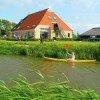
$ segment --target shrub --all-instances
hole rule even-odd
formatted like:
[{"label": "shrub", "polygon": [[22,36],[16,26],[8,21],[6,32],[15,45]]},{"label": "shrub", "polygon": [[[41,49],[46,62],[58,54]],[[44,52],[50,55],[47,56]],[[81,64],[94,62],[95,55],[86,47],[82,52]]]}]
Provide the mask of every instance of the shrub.
[{"label": "shrub", "polygon": [[40,42],[38,41],[30,42],[32,41],[7,41],[4,40],[0,41],[0,54],[11,54],[26,55],[38,57],[48,56],[49,57],[60,58],[64,58],[66,57],[66,53],[65,44],[69,44],[68,52],[70,53],[74,51],[75,53],[76,59],[95,59],[99,61],[100,61],[100,43],[98,42],[85,42],[69,41],[59,41],[45,42],[44,44],[40,44]]}]

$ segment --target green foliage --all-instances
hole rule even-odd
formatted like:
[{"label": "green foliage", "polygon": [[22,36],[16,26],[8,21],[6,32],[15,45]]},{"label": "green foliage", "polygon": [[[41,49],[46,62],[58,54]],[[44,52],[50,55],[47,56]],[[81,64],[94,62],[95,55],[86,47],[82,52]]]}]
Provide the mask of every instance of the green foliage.
[{"label": "green foliage", "polygon": [[16,25],[16,23],[8,21],[9,20],[3,20],[5,19],[1,20],[0,21],[0,33],[1,35],[5,35],[6,33],[6,35],[10,33],[11,29]]},{"label": "green foliage", "polygon": [[2,20],[2,30],[4,30],[4,33],[2,34],[8,34],[10,32],[11,28],[10,26],[11,26],[10,22],[7,20]]},{"label": "green foliage", "polygon": [[58,38],[57,41],[79,41],[79,39],[75,38]]},{"label": "green foliage", "polygon": [[100,61],[100,43],[98,42],[88,42],[72,41],[56,41],[44,42],[44,44],[40,44],[40,42],[38,41],[14,41],[0,40],[0,54],[10,54],[25,55],[38,57],[42,57],[44,56],[58,58],[64,58],[65,60],[66,56],[66,53],[65,44],[69,44],[68,52],[70,53],[74,51],[75,53],[76,60],[77,59],[95,59],[99,61]]},{"label": "green foliage", "polygon": [[15,85],[9,88],[7,86],[4,82],[0,81],[0,100],[100,100],[100,92],[97,92],[93,90],[82,90],[76,89],[70,86],[67,81],[63,82],[39,82],[33,83],[31,84],[27,82],[26,78],[20,75],[18,78],[19,79],[13,80],[13,81]]},{"label": "green foliage", "polygon": [[11,28],[12,28],[17,24],[15,22],[11,22]]},{"label": "green foliage", "polygon": [[39,41],[39,39],[34,39],[30,38],[28,39],[24,39],[12,38],[4,38],[3,40],[16,41]]},{"label": "green foliage", "polygon": [[2,31],[2,21],[0,19],[0,35]]},{"label": "green foliage", "polygon": [[78,31],[77,34],[77,40],[82,40],[80,35]]},{"label": "green foliage", "polygon": [[77,37],[74,33],[73,31],[72,33],[72,37],[75,38]]}]

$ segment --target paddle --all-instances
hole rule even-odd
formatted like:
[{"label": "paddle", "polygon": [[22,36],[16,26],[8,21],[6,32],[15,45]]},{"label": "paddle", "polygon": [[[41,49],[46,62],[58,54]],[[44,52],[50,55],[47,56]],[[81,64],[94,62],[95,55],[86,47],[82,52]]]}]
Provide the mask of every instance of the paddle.
[{"label": "paddle", "polygon": [[68,44],[65,44],[66,52],[66,59],[67,57],[67,53],[68,51],[67,50],[69,46]]},{"label": "paddle", "polygon": [[69,45],[67,44],[65,44],[65,48],[68,49]]}]

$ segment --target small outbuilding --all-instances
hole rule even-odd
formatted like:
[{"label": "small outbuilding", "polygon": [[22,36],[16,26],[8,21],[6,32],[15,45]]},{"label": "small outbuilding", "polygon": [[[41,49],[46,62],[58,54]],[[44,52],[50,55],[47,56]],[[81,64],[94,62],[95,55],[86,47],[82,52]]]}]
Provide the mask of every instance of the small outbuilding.
[{"label": "small outbuilding", "polygon": [[85,39],[94,38],[100,38],[100,27],[95,27],[97,28],[93,28],[87,31],[80,35],[81,39]]}]

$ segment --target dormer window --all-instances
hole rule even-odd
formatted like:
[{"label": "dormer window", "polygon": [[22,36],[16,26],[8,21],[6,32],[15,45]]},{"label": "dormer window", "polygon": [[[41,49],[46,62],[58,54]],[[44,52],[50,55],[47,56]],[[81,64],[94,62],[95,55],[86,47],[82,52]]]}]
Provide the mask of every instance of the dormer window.
[{"label": "dormer window", "polygon": [[54,20],[56,20],[57,19],[54,15]]},{"label": "dormer window", "polygon": [[50,16],[47,17],[50,19],[52,19],[52,17]]},{"label": "dormer window", "polygon": [[35,25],[34,23],[33,27],[37,26]]}]

